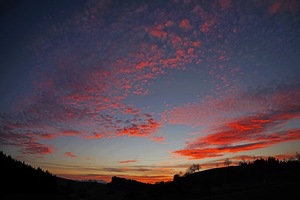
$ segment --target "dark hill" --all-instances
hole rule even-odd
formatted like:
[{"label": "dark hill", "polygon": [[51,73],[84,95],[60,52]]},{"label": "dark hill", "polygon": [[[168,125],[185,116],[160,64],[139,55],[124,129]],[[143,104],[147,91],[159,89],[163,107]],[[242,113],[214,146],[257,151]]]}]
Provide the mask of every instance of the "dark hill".
[{"label": "dark hill", "polygon": [[84,199],[88,200],[101,199],[111,199],[115,200],[128,199],[198,199],[234,200],[241,199],[274,199],[283,198],[291,200],[298,200],[300,196],[300,192],[299,188],[300,182],[300,161],[291,161],[281,162],[272,158],[268,158],[267,160],[259,159],[251,163],[245,163],[240,166],[236,166],[211,169],[187,175],[182,177],[174,176],[175,180],[170,182],[163,182],[156,184],[146,184],[133,180],[116,177],[113,177],[111,182],[105,185],[93,181],[81,182],[57,177],[48,172],[41,169],[32,167],[23,162],[18,161],[0,152],[1,172],[1,199],[45,199],[67,200]]},{"label": "dark hill", "polygon": [[106,186],[103,184],[92,181],[81,182],[81,181],[70,180],[58,177],[51,174],[50,172],[42,170],[41,168],[35,168],[23,162],[14,159],[10,156],[8,156],[2,152],[0,152],[1,174],[1,182],[0,199],[10,199],[8,200],[17,199],[42,199],[46,200],[50,199],[63,200],[86,199],[98,199],[98,197],[102,197]]},{"label": "dark hill", "polygon": [[269,162],[274,160],[270,159],[268,160],[259,160],[249,164],[241,166],[234,166],[221,168],[217,168],[203,171],[188,175],[184,177],[178,177],[173,181],[168,183],[157,185],[152,195],[158,199],[170,198],[177,199],[195,199],[199,198],[204,199],[228,199],[232,200],[236,199],[271,198],[277,198],[279,197],[291,199],[299,199],[300,193],[298,186],[300,185],[300,162],[296,161],[280,162]]},{"label": "dark hill", "polygon": [[35,168],[20,161],[18,161],[6,155],[2,152],[0,152],[1,174],[1,196],[2,196],[8,193],[55,193],[57,190],[57,178],[51,174],[47,171],[44,171],[40,168]]}]

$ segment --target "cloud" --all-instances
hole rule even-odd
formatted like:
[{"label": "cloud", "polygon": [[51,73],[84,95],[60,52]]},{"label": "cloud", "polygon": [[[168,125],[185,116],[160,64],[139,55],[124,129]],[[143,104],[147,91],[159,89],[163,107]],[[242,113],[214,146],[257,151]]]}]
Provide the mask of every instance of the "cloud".
[{"label": "cloud", "polygon": [[64,154],[69,157],[75,158],[78,157],[71,152],[65,152]]},{"label": "cloud", "polygon": [[195,141],[188,143],[185,149],[174,151],[173,153],[188,157],[191,159],[199,159],[209,157],[215,157],[222,156],[227,153],[233,153],[252,150],[263,148],[273,145],[285,142],[300,140],[300,129],[298,128],[271,132],[273,127],[284,124],[289,120],[295,117],[300,117],[300,111],[296,114],[288,115],[283,114],[267,115],[259,117],[257,116],[253,116],[246,119],[239,119],[228,124],[224,127],[219,127],[219,131],[207,135],[202,137],[198,137]]},{"label": "cloud", "polygon": [[211,29],[217,22],[217,19],[215,18],[211,18],[209,19],[208,19],[205,21],[204,22],[201,26],[200,28],[201,32],[206,33],[208,33]]},{"label": "cloud", "polygon": [[[189,103],[174,107],[161,113],[162,118],[169,124],[183,124],[195,127],[212,126],[216,126],[228,123],[234,119],[253,113],[270,113],[271,116],[273,112],[279,112],[283,115],[293,115],[293,113],[297,113],[298,108],[300,104],[296,99],[300,97],[299,89],[300,87],[298,81],[292,79],[290,83],[280,83],[267,85],[255,88],[256,89],[235,89],[226,91],[228,94],[216,96],[207,96],[200,101],[202,102],[197,102]],[[232,126],[238,126],[238,124],[232,124]]]},{"label": "cloud", "polygon": [[[29,154],[44,155],[51,154],[55,148],[51,146],[42,144],[35,139],[35,135],[31,134],[25,134],[21,132],[16,133],[10,130],[5,129],[1,128],[0,131],[1,131],[0,136],[0,143],[3,145],[15,146],[16,147],[21,148],[21,153],[25,154]],[[43,134],[38,133],[42,136]]]},{"label": "cloud", "polygon": [[167,37],[167,32],[164,31],[156,28],[152,28],[149,32],[151,36],[159,38],[164,39]]},{"label": "cloud", "polygon": [[172,124],[184,124],[203,128],[196,139],[187,143],[186,148],[174,151],[173,153],[193,159],[199,159],[209,157],[216,157],[221,156],[227,153],[233,153],[258,149],[285,142],[300,140],[299,127],[291,127],[288,125],[291,120],[299,120],[300,116],[300,104],[298,100],[300,97],[299,83],[290,81],[292,82],[285,84],[274,85],[271,87],[264,87],[253,90],[249,90],[245,94],[237,93],[235,97],[227,96],[223,99],[212,99],[210,101],[199,104],[186,105],[182,107],[175,107],[165,115],[167,121]]},{"label": "cloud", "polygon": [[124,161],[120,161],[117,163],[124,164],[137,162],[137,160],[122,160]]},{"label": "cloud", "polygon": [[288,12],[294,15],[299,11],[299,2],[295,0],[288,1],[278,0],[274,0],[276,1],[271,1],[269,5],[268,10],[269,14],[276,14],[282,12]]},{"label": "cloud", "polygon": [[230,9],[231,5],[231,0],[219,0],[219,3],[222,10],[227,10],[228,11]]},{"label": "cloud", "polygon": [[154,136],[150,138],[152,140],[157,142],[158,143],[162,143],[165,139],[165,137],[161,136]]},{"label": "cloud", "polygon": [[[251,105],[254,101],[241,98],[241,102],[230,90],[234,87],[239,73],[239,67],[229,62],[232,55],[236,55],[228,44],[235,42],[236,37],[221,38],[234,28],[228,21],[236,22],[240,28],[251,26],[251,17],[246,16],[240,20],[245,25],[235,21],[236,17],[233,13],[234,9],[227,9],[235,5],[222,1],[207,2],[203,5],[192,1],[186,2],[183,9],[181,3],[167,4],[163,7],[145,2],[141,2],[115,10],[115,2],[95,0],[92,4],[87,3],[85,7],[66,20],[50,26],[45,25],[46,32],[33,38],[29,46],[29,52],[36,62],[32,63],[33,69],[30,79],[32,91],[19,101],[11,112],[1,113],[0,130],[6,134],[1,139],[1,144],[17,146],[22,153],[38,154],[50,152],[53,148],[42,144],[42,140],[65,136],[80,137],[86,139],[102,139],[123,136],[152,138],[153,134],[163,126],[163,122],[153,113],[143,112],[143,109],[126,103],[129,99],[137,97],[146,97],[150,94],[149,87],[157,78],[167,75],[173,70],[191,70],[192,65],[201,70],[209,77],[214,94],[200,102],[189,103],[164,112],[163,116],[171,125],[180,123],[197,126],[217,118],[219,123],[223,123],[224,116],[231,105],[237,110],[249,111],[253,108],[259,109],[258,105]],[[214,98],[215,93],[219,94],[224,88],[230,94],[224,98]],[[228,17],[224,17],[224,9],[229,11]],[[28,148],[30,143],[38,148]],[[16,138],[24,136],[23,142]],[[243,103],[248,105],[249,109],[243,107]],[[256,6],[247,8],[255,10]],[[262,102],[263,111],[266,104]],[[190,31],[181,31],[186,28]],[[211,105],[216,110],[210,109]]]},{"label": "cloud", "polygon": [[179,26],[180,28],[185,29],[187,30],[192,28],[192,27],[188,19],[184,19],[180,21]]},{"label": "cloud", "polygon": [[65,136],[74,136],[82,134],[78,131],[74,130],[64,130],[64,132],[63,130],[61,134]]}]

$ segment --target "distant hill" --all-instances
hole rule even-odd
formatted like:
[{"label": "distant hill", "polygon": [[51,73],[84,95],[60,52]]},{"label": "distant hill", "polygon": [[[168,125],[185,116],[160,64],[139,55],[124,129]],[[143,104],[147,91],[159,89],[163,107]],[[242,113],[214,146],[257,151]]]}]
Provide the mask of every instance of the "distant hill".
[{"label": "distant hill", "polygon": [[242,163],[241,166],[234,166],[212,169],[198,172],[183,176],[174,176],[175,180],[168,182],[162,182],[155,184],[148,184],[139,182],[135,180],[116,177],[112,177],[111,183],[103,184],[98,183],[95,181],[76,181],[57,177],[46,171],[39,168],[35,168],[23,162],[15,160],[0,151],[1,173],[1,182],[0,199],[29,199],[33,200],[38,199],[48,200],[52,199],[61,200],[72,200],[79,199],[94,200],[99,199],[106,200],[141,199],[145,200],[156,199],[196,199],[237,200],[241,199],[245,200],[250,199],[279,199],[284,198],[290,200],[298,200],[300,196],[300,161],[290,161],[282,162],[272,158],[264,159],[258,159],[251,163]]}]

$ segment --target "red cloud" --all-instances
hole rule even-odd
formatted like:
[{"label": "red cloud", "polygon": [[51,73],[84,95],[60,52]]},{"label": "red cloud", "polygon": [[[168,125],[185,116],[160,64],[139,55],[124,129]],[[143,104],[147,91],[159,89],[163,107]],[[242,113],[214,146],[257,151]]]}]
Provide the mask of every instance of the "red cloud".
[{"label": "red cloud", "polygon": [[[220,132],[213,133],[203,137],[200,137],[193,142],[191,142],[188,144],[186,149],[175,151],[172,153],[178,154],[182,156],[186,156],[192,159],[199,159],[207,157],[214,157],[221,156],[226,153],[234,153],[242,151],[247,151],[267,147],[276,144],[284,142],[299,140],[300,138],[300,129],[291,129],[283,131],[268,133],[268,129],[276,124],[285,123],[286,120],[292,119],[295,115],[287,115],[277,114],[263,117],[256,117],[256,116],[238,120],[228,124],[224,127],[220,128]],[[292,116],[291,118],[287,118],[286,116]],[[299,112],[297,116],[300,116]]]},{"label": "red cloud", "polygon": [[180,28],[187,29],[191,29],[192,27],[190,24],[189,20],[188,19],[184,19],[180,21],[179,26]]},{"label": "red cloud", "polygon": [[287,12],[287,11],[295,15],[299,10],[299,2],[296,0],[288,0],[290,1],[282,0],[275,0],[268,8],[268,12],[271,14],[275,14],[279,12]]},{"label": "red cloud", "polygon": [[78,157],[76,156],[71,152],[65,152],[64,154],[67,156],[68,156],[73,158]]},{"label": "red cloud", "polygon": [[136,69],[142,69],[150,65],[149,64],[148,62],[141,62],[136,65]]},{"label": "red cloud", "polygon": [[120,164],[124,164],[137,162],[137,160],[122,160],[124,161],[119,161]]},{"label": "red cloud", "polygon": [[[284,142],[300,140],[299,127],[293,128],[288,128],[288,124],[291,120],[300,119],[300,114],[299,110],[300,106],[299,101],[295,100],[300,98],[299,85],[291,83],[290,85],[281,85],[271,90],[267,88],[249,92],[245,94],[236,93],[234,98],[230,94],[223,99],[208,98],[208,101],[203,101],[203,104],[191,104],[179,107],[175,107],[171,110],[163,113],[162,116],[169,124],[184,124],[194,126],[205,127],[204,132],[207,131],[207,135],[196,138],[193,142],[189,142],[185,149],[174,151],[174,153],[194,159],[209,157],[221,156],[226,153],[233,153],[243,151],[247,151],[266,147]],[[251,116],[242,117],[246,113],[257,113]],[[271,102],[272,107],[268,106]]]},{"label": "red cloud", "polygon": [[63,132],[62,130],[62,135],[67,136],[74,136],[82,134],[78,131],[74,130],[64,130]]},{"label": "red cloud", "polygon": [[149,32],[151,36],[159,38],[166,39],[167,35],[167,32],[156,28],[152,28]]}]

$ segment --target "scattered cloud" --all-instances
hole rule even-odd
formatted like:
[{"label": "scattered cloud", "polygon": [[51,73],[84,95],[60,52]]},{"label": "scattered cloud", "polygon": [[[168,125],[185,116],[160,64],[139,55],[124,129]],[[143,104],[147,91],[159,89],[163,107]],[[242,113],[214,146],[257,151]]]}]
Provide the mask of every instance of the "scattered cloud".
[{"label": "scattered cloud", "polygon": [[[208,133],[217,134],[196,140],[201,143],[219,145],[214,136],[220,136],[230,141],[226,136],[232,134],[232,142],[236,143],[235,147],[219,146],[217,150],[208,145],[204,151],[213,150],[208,156],[219,155],[226,151],[232,152],[241,149],[251,149],[271,145],[262,138],[255,143],[239,144],[245,141],[231,131],[244,134],[251,132],[261,136],[272,125],[282,125],[279,121],[287,121],[298,116],[297,112],[299,95],[298,87],[289,88],[285,91],[267,90],[265,96],[256,91],[249,93],[238,91],[236,83],[241,72],[238,65],[230,62],[232,55],[236,55],[230,47],[236,40],[235,35],[225,38],[223,37],[237,27],[253,27],[257,23],[255,18],[246,16],[237,22],[232,10],[226,18],[223,11],[230,12],[231,1],[208,1],[205,6],[193,1],[186,1],[184,9],[176,9],[182,7],[181,3],[166,4],[166,8],[160,8],[153,5],[150,10],[148,4],[144,2],[135,4],[123,10],[123,14],[112,23],[109,19],[119,15],[111,12],[113,3],[108,1],[96,1],[92,4],[86,4],[85,8],[67,20],[49,27],[47,32],[33,39],[29,49],[36,59],[30,80],[33,90],[16,105],[13,111],[0,114],[1,145],[9,145],[17,147],[23,154],[38,154],[42,155],[51,153],[56,148],[43,144],[43,140],[61,137],[80,137],[84,139],[101,139],[124,136],[135,137],[142,137],[161,142],[165,138],[153,136],[164,124],[183,124],[195,127],[205,126],[217,128]],[[144,112],[143,108],[127,103],[134,97],[146,97],[150,94],[149,87],[158,78],[166,75],[173,70],[191,70],[192,65],[207,76],[211,82],[211,95],[194,102],[176,106],[160,114],[164,122],[156,114]],[[288,11],[293,13],[292,7],[299,8],[298,4],[293,1],[284,2],[279,0],[265,6],[271,14]],[[283,132],[275,133],[284,141],[296,136],[297,129],[285,132],[289,137],[284,139]],[[178,154],[190,154],[185,149]],[[262,113],[261,117],[250,113]],[[249,118],[240,118],[246,113]],[[269,121],[250,121],[252,120],[271,120]],[[231,24],[227,19],[233,19]],[[255,6],[247,9],[255,9]]]}]

